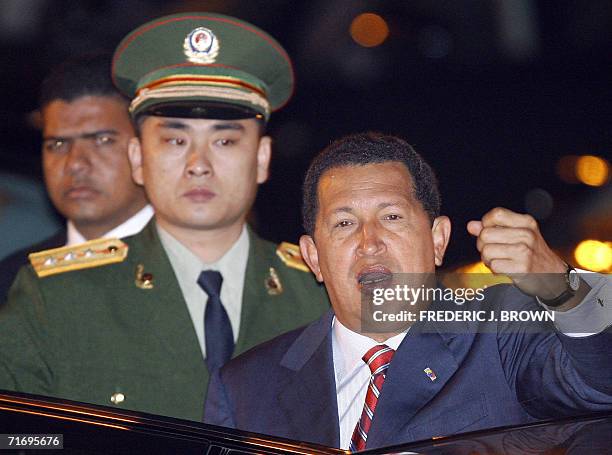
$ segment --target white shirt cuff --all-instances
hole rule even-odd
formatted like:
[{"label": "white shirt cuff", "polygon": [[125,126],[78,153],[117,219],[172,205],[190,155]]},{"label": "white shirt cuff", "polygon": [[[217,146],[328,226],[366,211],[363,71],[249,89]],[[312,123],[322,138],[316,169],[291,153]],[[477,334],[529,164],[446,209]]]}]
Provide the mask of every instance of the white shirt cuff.
[{"label": "white shirt cuff", "polygon": [[[554,312],[554,323],[557,329],[566,336],[573,337],[583,337],[593,335],[601,332],[612,325],[612,275],[592,273],[586,271],[580,270],[580,277],[591,287],[590,291],[581,303],[572,309],[565,312]],[[541,304],[545,308],[550,311],[555,311],[553,309]]]}]

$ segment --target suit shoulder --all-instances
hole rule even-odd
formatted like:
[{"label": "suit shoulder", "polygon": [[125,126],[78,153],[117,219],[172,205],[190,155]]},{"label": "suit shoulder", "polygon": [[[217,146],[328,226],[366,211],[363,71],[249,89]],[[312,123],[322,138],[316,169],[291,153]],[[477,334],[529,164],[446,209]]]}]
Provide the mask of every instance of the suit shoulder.
[{"label": "suit shoulder", "polygon": [[128,245],[124,242],[118,239],[98,239],[71,246],[51,249],[29,254],[28,258],[34,271],[39,278],[55,275],[77,270],[88,269],[116,263],[122,262],[127,258],[128,250]]}]

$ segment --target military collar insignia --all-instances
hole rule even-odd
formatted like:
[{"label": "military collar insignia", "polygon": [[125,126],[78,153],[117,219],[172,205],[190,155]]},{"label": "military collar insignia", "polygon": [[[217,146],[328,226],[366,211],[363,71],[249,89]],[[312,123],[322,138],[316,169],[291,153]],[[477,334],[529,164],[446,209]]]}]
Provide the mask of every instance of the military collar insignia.
[{"label": "military collar insignia", "polygon": [[265,280],[265,286],[269,295],[280,295],[283,291],[283,287],[279,277],[274,267],[269,267],[269,274]]},{"label": "military collar insignia", "polygon": [[152,289],[154,288],[153,279],[153,275],[150,273],[144,272],[144,268],[143,264],[138,264],[136,268],[135,279],[135,285],[139,288],[145,290]]}]

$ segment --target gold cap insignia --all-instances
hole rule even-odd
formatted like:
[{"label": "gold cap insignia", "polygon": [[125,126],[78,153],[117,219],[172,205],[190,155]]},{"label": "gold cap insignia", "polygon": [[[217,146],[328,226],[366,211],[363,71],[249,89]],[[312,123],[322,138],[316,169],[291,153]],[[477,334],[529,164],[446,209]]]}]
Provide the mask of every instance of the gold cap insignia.
[{"label": "gold cap insignia", "polygon": [[118,239],[97,239],[76,245],[46,250],[41,252],[31,253],[28,257],[33,268],[39,278],[75,270],[86,269],[108,264],[122,262],[127,256],[128,250],[128,246]]},{"label": "gold cap insignia", "polygon": [[279,257],[288,267],[300,270],[306,272],[310,271],[308,267],[302,258],[299,247],[298,245],[293,244],[286,242],[282,242],[277,248],[276,252]]},{"label": "gold cap insignia", "polygon": [[269,295],[278,295],[282,293],[283,289],[282,284],[278,275],[276,271],[273,267],[269,267],[269,276],[265,278],[265,284],[267,291]]},{"label": "gold cap insignia", "polygon": [[154,289],[153,280],[153,275],[150,273],[144,272],[144,268],[143,264],[138,264],[136,268],[135,284],[138,288],[143,289]]}]

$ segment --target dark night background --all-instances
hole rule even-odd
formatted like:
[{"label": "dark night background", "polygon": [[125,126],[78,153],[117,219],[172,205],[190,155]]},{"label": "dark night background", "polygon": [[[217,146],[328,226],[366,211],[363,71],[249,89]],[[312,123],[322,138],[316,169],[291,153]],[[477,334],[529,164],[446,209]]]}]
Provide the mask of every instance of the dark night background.
[{"label": "dark night background", "polygon": [[[273,116],[269,130],[276,143],[271,180],[261,188],[256,207],[257,231],[269,239],[295,241],[301,232],[299,216],[301,180],[311,157],[334,138],[350,132],[377,130],[403,136],[435,167],[441,183],[444,213],[452,218],[454,230],[446,265],[457,265],[478,259],[474,243],[465,231],[465,224],[498,204],[520,212],[536,209],[551,196],[553,209],[539,220],[548,242],[566,254],[583,238],[612,241],[612,195],[610,186],[596,187],[562,182],[556,172],[556,163],[562,156],[591,154],[610,159],[612,146],[612,1],[599,0],[572,1],[500,0],[418,0],[414,1],[332,0],[292,1],[150,1],[136,0],[94,1],[8,0],[0,3],[0,50],[2,54],[0,171],[40,178],[39,133],[28,126],[28,114],[35,110],[38,86],[50,66],[71,55],[98,50],[112,51],[121,38],[132,29],[155,17],[180,11],[212,11],[238,16],[268,31],[283,44],[295,62],[297,81],[296,93],[288,106]],[[373,12],[385,18],[391,33],[382,45],[371,48],[360,47],[348,34],[352,20],[363,12]],[[537,188],[545,190],[535,193],[535,205],[526,203],[527,194]]]}]

